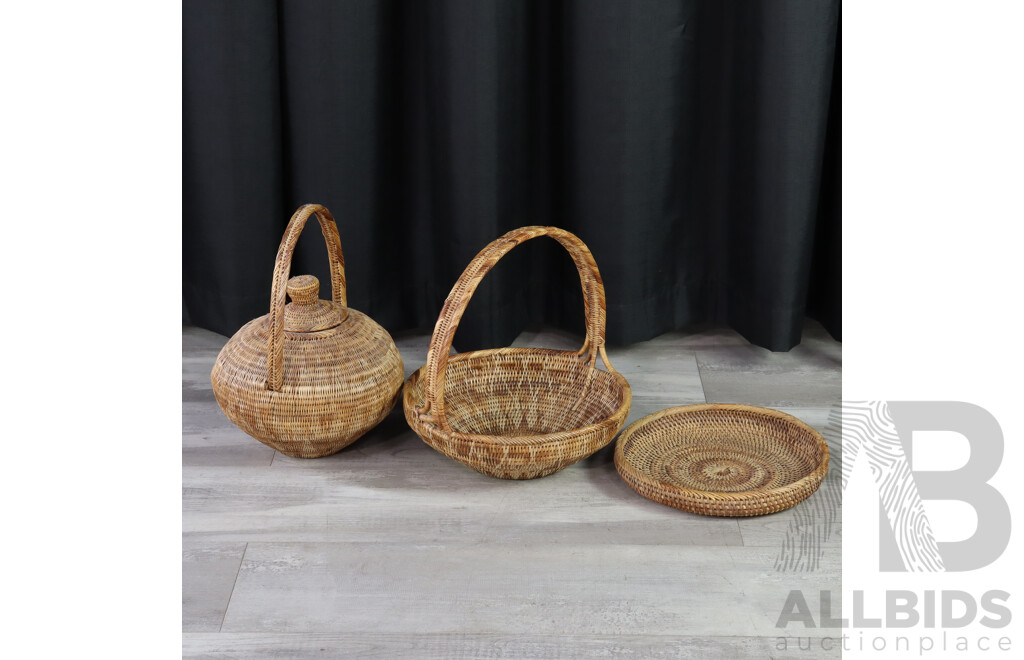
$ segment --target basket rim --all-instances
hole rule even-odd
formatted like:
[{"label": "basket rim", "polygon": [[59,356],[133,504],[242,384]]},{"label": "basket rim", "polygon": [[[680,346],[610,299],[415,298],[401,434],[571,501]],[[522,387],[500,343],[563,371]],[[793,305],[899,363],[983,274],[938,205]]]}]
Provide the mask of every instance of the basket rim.
[{"label": "basket rim", "polygon": [[[597,371],[613,378],[623,393],[622,402],[614,411],[597,422],[584,426],[551,433],[539,433],[521,436],[506,436],[465,433],[452,428],[450,434],[437,425],[422,419],[421,415],[413,411],[418,423],[431,426],[439,432],[463,440],[487,444],[507,446],[516,445],[540,446],[549,443],[562,443],[569,436],[585,433],[611,425],[619,417],[628,413],[632,400],[631,388],[626,378],[616,371],[605,371],[592,366],[579,355],[578,351],[527,347],[504,347],[492,349],[485,349],[450,355],[449,363],[483,357],[498,353],[509,354],[548,354],[571,355],[578,358],[583,368]],[[403,386],[403,405],[407,407],[417,403],[410,400],[412,388],[424,373],[428,365],[423,365],[408,377]]]},{"label": "basket rim", "polygon": [[[745,404],[715,403],[703,403],[670,407],[645,416],[633,422],[620,434],[616,444],[614,462],[619,470],[628,470],[631,476],[659,489],[687,497],[711,500],[746,501],[770,497],[809,487],[817,488],[828,473],[830,461],[830,451],[822,434],[802,420],[790,414],[770,408]],[[825,456],[811,473],[795,481],[769,489],[737,491],[710,491],[683,487],[656,479],[639,469],[627,458],[625,447],[631,436],[638,433],[647,425],[664,417],[699,412],[705,410],[744,411],[785,420],[810,434]]]}]

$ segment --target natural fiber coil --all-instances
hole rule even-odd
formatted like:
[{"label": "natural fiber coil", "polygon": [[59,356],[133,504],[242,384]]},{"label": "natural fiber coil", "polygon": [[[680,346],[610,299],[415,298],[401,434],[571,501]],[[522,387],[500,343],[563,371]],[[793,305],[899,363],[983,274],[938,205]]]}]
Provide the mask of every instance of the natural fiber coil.
[{"label": "natural fiber coil", "polygon": [[[347,307],[344,263],[337,227],[328,209],[312,203],[299,208],[292,217],[278,251],[273,278],[270,313],[246,324],[228,341],[217,358],[211,376],[215,397],[226,416],[249,435],[289,456],[311,458],[332,454],[347,446],[383,420],[395,405],[404,375],[401,357],[390,335],[366,315]],[[292,256],[300,233],[311,214],[319,220],[327,246],[332,282],[332,301],[320,300],[318,279],[306,274],[289,279]],[[286,305],[286,293],[293,301]]]},{"label": "natural fiber coil", "polygon": [[631,488],[648,499],[690,512],[719,516],[751,516],[772,513],[794,506],[815,492],[828,472],[829,450],[821,434],[797,418],[771,409],[733,404],[702,404],[665,409],[634,422],[622,434],[616,444],[615,463],[618,472]]},{"label": "natural fiber coil", "polygon": [[[466,268],[446,300],[433,333],[426,364],[406,381],[403,395],[405,415],[411,427],[429,446],[484,474],[504,479],[527,479],[551,475],[607,445],[623,425],[631,405],[631,391],[627,381],[610,366],[604,347],[606,306],[603,283],[589,248],[573,234],[556,227],[525,227],[507,233],[483,249]],[[454,334],[476,287],[497,261],[514,247],[537,236],[551,236],[567,249],[575,262],[582,284],[588,336],[579,352],[534,348],[505,348],[450,355]],[[600,356],[606,370],[597,369],[596,360]]]}]

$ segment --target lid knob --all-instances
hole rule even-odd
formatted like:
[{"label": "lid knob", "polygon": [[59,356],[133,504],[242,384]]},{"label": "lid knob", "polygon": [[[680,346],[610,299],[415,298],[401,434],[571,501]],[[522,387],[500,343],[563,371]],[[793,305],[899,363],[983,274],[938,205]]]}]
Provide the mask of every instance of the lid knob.
[{"label": "lid knob", "polygon": [[286,290],[293,303],[300,305],[311,305],[319,302],[319,281],[315,276],[309,275],[300,275],[288,279]]}]

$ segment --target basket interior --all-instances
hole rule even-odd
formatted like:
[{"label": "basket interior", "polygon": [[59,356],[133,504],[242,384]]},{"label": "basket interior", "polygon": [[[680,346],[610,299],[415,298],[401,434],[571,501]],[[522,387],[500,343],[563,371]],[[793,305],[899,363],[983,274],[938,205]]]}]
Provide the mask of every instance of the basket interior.
[{"label": "basket interior", "polygon": [[454,356],[448,362],[445,388],[446,418],[453,429],[462,433],[511,437],[554,433],[573,430],[603,421],[613,415],[623,404],[625,393],[621,384],[611,373],[591,368],[574,353],[536,349],[501,349]]},{"label": "basket interior", "polygon": [[795,482],[813,473],[826,458],[817,434],[787,419],[744,409],[710,407],[705,409],[666,415],[634,430],[623,446],[623,457],[637,469],[663,482],[692,490],[732,492],[778,488]]}]

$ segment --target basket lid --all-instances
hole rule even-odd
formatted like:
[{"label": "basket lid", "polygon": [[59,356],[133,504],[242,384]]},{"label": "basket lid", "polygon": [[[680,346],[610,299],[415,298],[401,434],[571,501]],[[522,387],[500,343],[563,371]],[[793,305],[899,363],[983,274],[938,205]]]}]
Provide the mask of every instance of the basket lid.
[{"label": "basket lid", "polygon": [[291,302],[285,306],[284,321],[284,331],[289,332],[315,332],[329,329],[340,325],[348,317],[348,308],[343,304],[319,299],[319,280],[311,275],[300,275],[288,279],[286,290]]}]

